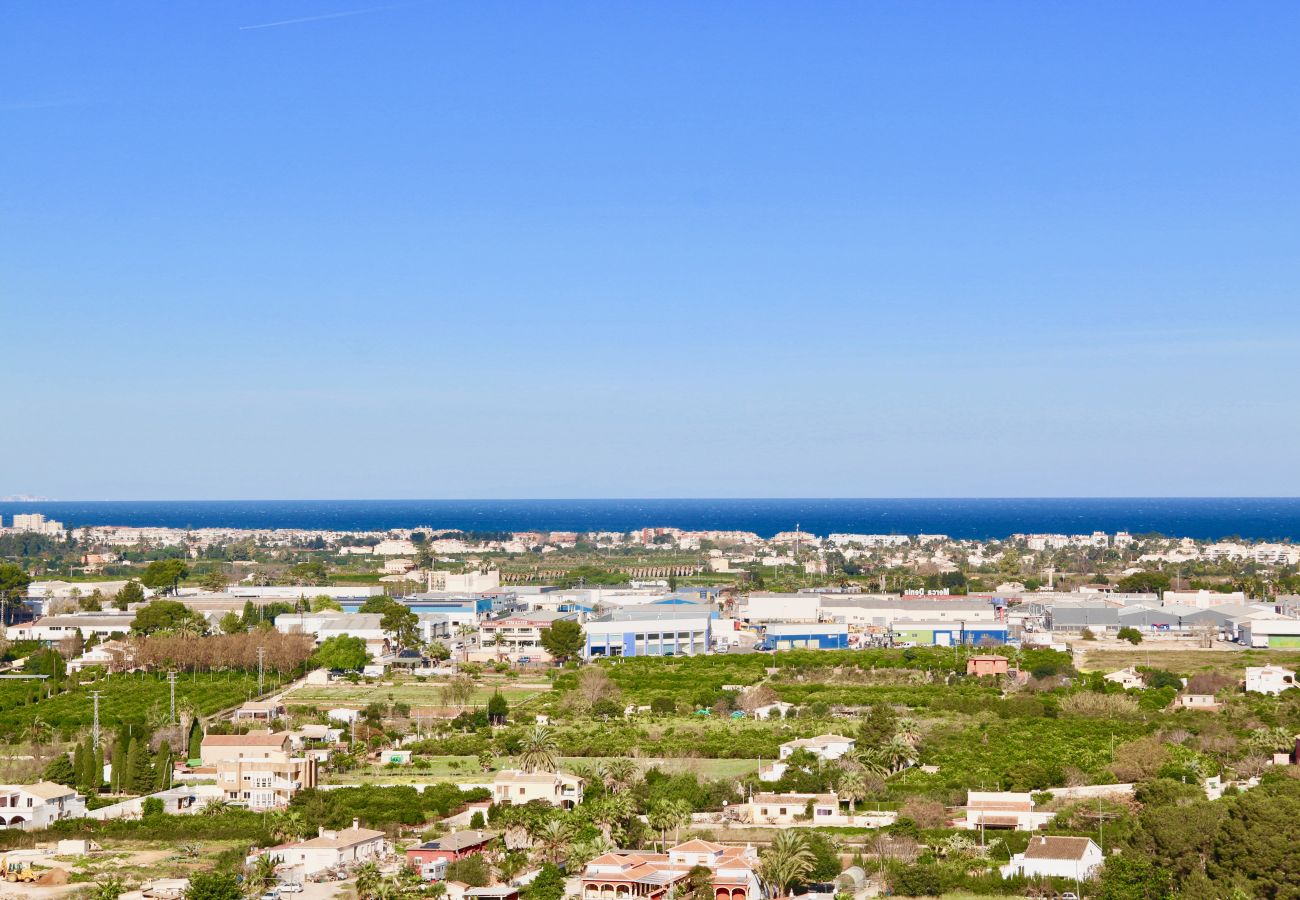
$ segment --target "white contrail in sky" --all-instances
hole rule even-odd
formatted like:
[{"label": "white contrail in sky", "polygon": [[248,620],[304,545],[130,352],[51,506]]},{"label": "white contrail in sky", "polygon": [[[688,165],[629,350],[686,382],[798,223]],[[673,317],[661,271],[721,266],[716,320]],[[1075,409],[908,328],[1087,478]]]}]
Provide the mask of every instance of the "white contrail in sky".
[{"label": "white contrail in sky", "polygon": [[239,30],[254,30],[348,17],[416,5],[414,2],[387,5],[301,17],[249,25],[239,26]]}]

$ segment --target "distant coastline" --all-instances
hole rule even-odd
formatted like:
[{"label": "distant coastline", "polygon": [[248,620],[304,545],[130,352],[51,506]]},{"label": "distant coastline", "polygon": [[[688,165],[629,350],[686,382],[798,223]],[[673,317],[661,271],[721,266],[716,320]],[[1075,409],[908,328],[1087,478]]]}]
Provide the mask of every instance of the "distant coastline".
[{"label": "distant coastline", "polygon": [[421,527],[475,531],[631,531],[648,527],[748,531],[766,537],[798,527],[810,533],[943,534],[958,539],[1000,539],[1014,533],[1080,533],[1124,531],[1211,540],[1236,536],[1247,540],[1300,541],[1300,498],[1200,498],[842,499],[377,500],[251,501],[0,501],[0,514],[7,523],[16,514],[40,512],[71,527],[95,525],[151,526],[181,528],[295,529],[343,531],[369,531]]}]

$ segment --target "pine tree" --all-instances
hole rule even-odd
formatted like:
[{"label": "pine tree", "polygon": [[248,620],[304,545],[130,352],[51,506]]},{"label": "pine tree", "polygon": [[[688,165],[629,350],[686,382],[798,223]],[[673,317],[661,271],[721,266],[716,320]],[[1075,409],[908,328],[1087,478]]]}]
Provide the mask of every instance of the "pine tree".
[{"label": "pine tree", "polygon": [[76,776],[73,764],[66,753],[60,753],[50,760],[43,771],[42,779],[67,786],[72,786],[76,780]]}]

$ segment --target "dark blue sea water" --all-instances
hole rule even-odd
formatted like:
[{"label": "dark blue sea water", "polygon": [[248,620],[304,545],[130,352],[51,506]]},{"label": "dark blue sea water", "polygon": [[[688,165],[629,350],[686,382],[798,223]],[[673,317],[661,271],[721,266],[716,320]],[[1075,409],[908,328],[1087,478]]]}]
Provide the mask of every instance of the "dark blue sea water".
[{"label": "dark blue sea water", "polygon": [[7,525],[15,512],[42,512],[69,525],[146,525],[180,527],[294,528],[342,530],[378,530],[424,526],[470,530],[628,531],[651,526],[673,526],[691,530],[744,530],[767,536],[796,527],[820,535],[838,532],[871,533],[941,533],[957,538],[996,539],[1017,532],[1081,533],[1124,530],[1205,539],[1239,536],[1247,539],[1300,540],[1300,498],[1131,498],[1097,499],[1046,498],[1042,499],[716,499],[626,500],[95,501],[0,503],[0,513]]}]

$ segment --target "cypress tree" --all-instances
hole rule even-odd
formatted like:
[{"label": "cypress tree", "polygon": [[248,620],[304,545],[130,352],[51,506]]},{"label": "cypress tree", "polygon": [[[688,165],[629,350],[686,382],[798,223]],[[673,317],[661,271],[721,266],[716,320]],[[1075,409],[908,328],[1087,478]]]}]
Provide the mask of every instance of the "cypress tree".
[{"label": "cypress tree", "polygon": [[105,760],[104,750],[102,741],[94,750],[93,792],[98,795],[103,783],[103,776]]},{"label": "cypress tree", "polygon": [[201,759],[201,745],[203,737],[203,732],[197,717],[192,724],[189,735],[188,756],[189,759]]},{"label": "cypress tree", "polygon": [[138,740],[131,739],[127,749],[124,768],[120,781],[121,786],[125,792],[140,793],[136,789],[136,781],[135,774],[139,768],[141,751]]},{"label": "cypress tree", "polygon": [[133,740],[132,746],[128,753],[128,764],[131,792],[138,794],[145,794],[152,793],[155,779],[152,762],[147,743],[144,738]]},{"label": "cypress tree", "polygon": [[170,776],[173,763],[172,753],[169,741],[163,740],[160,745],[155,761],[155,770],[156,774],[154,786],[154,790],[162,790],[169,787]]},{"label": "cypress tree", "polygon": [[127,744],[120,734],[112,747],[111,757],[110,790],[113,794],[122,794],[125,780],[124,775],[127,769]]},{"label": "cypress tree", "polygon": [[95,760],[96,756],[93,741],[89,736],[84,741],[83,766],[79,773],[79,785],[83,793],[88,795],[97,791],[99,780],[95,770]]},{"label": "cypress tree", "polygon": [[86,770],[85,751],[85,747],[84,743],[78,743],[75,747],[72,760],[72,765],[74,781],[74,786],[81,790],[84,785],[84,777]]}]

